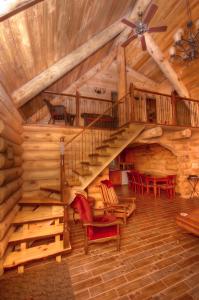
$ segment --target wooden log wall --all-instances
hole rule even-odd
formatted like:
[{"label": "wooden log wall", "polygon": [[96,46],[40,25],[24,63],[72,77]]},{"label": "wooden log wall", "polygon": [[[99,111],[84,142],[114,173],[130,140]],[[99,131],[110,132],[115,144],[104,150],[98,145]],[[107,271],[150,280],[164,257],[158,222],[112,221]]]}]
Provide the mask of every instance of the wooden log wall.
[{"label": "wooden log wall", "polygon": [[109,168],[106,168],[101,174],[97,176],[97,177],[89,186],[87,190],[88,192],[88,196],[93,197],[95,200],[95,208],[103,208],[104,206],[103,198],[102,195],[100,185],[101,181],[104,180],[109,179]]},{"label": "wooden log wall", "polygon": [[9,238],[13,230],[12,222],[19,208],[17,205],[17,203],[20,199],[22,195],[22,172],[23,174],[22,165],[22,140],[23,142],[22,135],[23,128],[22,125],[22,120],[19,114],[15,108],[5,90],[1,84],[0,85],[0,156],[0,274],[2,270],[1,265],[1,260],[6,250]]},{"label": "wooden log wall", "polygon": [[[133,163],[136,170],[138,170],[143,173],[154,174],[159,174],[162,176],[169,175],[178,174],[178,165],[177,158],[172,152],[158,144],[154,144],[150,145],[144,145],[133,148],[128,150],[126,153],[125,161],[129,163]],[[179,190],[177,185],[177,191]]]},{"label": "wooden log wall", "polygon": [[[34,125],[28,126],[24,126],[24,131],[23,136],[24,140],[23,145],[24,152],[23,153],[23,161],[24,159],[23,168],[24,169],[23,176],[23,196],[28,197],[36,196],[41,195],[47,196],[47,193],[40,190],[41,186],[58,185],[60,182],[60,171],[59,167],[60,161],[60,156],[59,143],[60,137],[64,136],[66,144],[75,134],[81,131],[81,129],[75,128],[69,128],[57,126],[44,126]],[[66,148],[65,166],[66,172],[66,176],[68,173],[68,169],[70,166],[71,161],[75,158],[75,151],[74,146],[71,148]],[[94,132],[96,138],[102,134],[103,134],[106,139],[107,130],[100,130],[96,129]],[[86,140],[87,146],[92,144],[91,143],[92,136],[90,131],[88,131]],[[89,151],[90,147],[85,147],[85,151]],[[89,154],[84,152],[84,156]],[[79,143],[76,143],[77,148]]]}]

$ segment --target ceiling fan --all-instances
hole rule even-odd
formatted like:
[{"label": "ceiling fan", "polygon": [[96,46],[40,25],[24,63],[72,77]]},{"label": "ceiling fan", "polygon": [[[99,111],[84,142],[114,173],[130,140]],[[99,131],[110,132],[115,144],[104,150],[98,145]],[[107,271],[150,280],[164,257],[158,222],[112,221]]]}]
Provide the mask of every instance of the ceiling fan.
[{"label": "ceiling fan", "polygon": [[147,48],[144,33],[147,32],[151,33],[152,32],[163,32],[167,30],[167,26],[149,27],[148,26],[149,23],[155,14],[158,8],[159,7],[155,4],[151,4],[144,16],[142,11],[139,11],[138,14],[138,20],[134,23],[133,23],[125,18],[121,21],[125,24],[133,28],[133,32],[131,33],[129,38],[121,45],[124,47],[125,47],[133,40],[138,37],[140,38],[142,49],[144,52]]}]

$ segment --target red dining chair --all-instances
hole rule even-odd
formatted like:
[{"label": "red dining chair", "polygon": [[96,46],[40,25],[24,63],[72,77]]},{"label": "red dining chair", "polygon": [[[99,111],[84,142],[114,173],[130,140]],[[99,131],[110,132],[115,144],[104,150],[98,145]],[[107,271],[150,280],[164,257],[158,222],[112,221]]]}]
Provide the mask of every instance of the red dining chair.
[{"label": "red dining chair", "polygon": [[129,170],[127,173],[128,181],[128,185],[131,189],[133,186],[133,179],[132,174]]},{"label": "red dining chair", "polygon": [[[85,241],[84,245],[85,253],[86,255],[88,252],[88,245],[94,243],[104,242],[112,240],[115,240],[117,244],[117,250],[121,249],[120,248],[120,227],[121,221],[117,220],[115,216],[109,213],[98,216],[93,216],[93,211],[90,206],[88,199],[82,194],[76,194],[75,198],[71,205],[74,210],[79,213],[81,222],[85,228]],[[108,211],[105,209],[101,209],[104,213]]]},{"label": "red dining chair", "polygon": [[174,198],[175,196],[175,191],[176,179],[176,175],[169,175],[165,178],[167,178],[166,183],[158,184],[157,187],[159,197],[160,195],[161,190],[166,192],[166,193],[169,199],[170,198]]},{"label": "red dining chair", "polygon": [[133,177],[134,177],[135,187],[135,192],[137,193],[141,193],[141,186],[140,175],[138,171],[132,171]]}]

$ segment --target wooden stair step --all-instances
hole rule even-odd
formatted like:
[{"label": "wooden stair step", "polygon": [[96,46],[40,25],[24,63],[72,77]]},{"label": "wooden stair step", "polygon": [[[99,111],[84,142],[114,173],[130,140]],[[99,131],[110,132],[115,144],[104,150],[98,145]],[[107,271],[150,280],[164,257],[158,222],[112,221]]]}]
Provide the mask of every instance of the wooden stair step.
[{"label": "wooden stair step", "polygon": [[47,220],[54,219],[58,218],[63,217],[63,212],[56,212],[51,210],[41,211],[36,210],[34,211],[19,211],[15,218],[13,222],[13,224],[21,224],[37,222]]},{"label": "wooden stair step", "polygon": [[71,246],[68,246],[70,247],[64,249],[63,246],[63,241],[59,241],[57,242],[51,243],[34,247],[24,249],[20,251],[14,251],[9,253],[5,259],[3,265],[4,268],[11,268],[24,263],[44,258],[60,254],[67,253],[71,251]]},{"label": "wooden stair step", "polygon": [[20,231],[15,231],[10,238],[9,243],[17,243],[32,240],[36,240],[40,239],[45,238],[63,233],[63,224],[58,224],[56,225],[51,225],[45,226],[47,225],[42,226],[38,226],[31,229],[27,229]]},{"label": "wooden stair step", "polygon": [[103,140],[103,143],[113,142],[118,139],[117,137],[113,137],[111,138],[110,138]]},{"label": "wooden stair step", "polygon": [[40,189],[46,191],[53,193],[60,193],[60,186],[59,185],[51,186],[45,185],[47,186],[41,186]]},{"label": "wooden stair step", "polygon": [[106,149],[117,148],[120,146],[116,144],[107,145],[106,143],[106,145],[102,145],[96,148],[96,150],[101,150]]},{"label": "wooden stair step", "polygon": [[64,205],[64,203],[58,200],[55,200],[51,198],[46,197],[48,198],[40,198],[42,199],[36,198],[23,198],[17,203],[20,205],[34,205],[32,206],[37,205],[35,206],[40,205],[62,205],[60,206]]},{"label": "wooden stair step", "polygon": [[80,169],[76,169],[74,170],[73,171],[73,172],[79,175],[85,177],[83,176],[88,176],[92,175],[92,172],[88,170]]},{"label": "wooden stair step", "polygon": [[88,157],[109,157],[110,155],[111,154],[103,153],[93,153],[88,155],[90,156]]},{"label": "wooden stair step", "polygon": [[110,135],[112,137],[118,136],[119,135],[127,131],[126,130],[124,127],[123,129],[121,129]]},{"label": "wooden stair step", "polygon": [[87,161],[82,161],[81,163],[82,165],[91,166],[100,166],[103,164],[101,162],[97,162]]},{"label": "wooden stair step", "polygon": [[98,150],[106,148],[109,148],[110,147],[109,144],[105,144],[100,146],[99,146],[94,149]]},{"label": "wooden stair step", "polygon": [[120,135],[119,140],[117,136],[114,137],[112,137],[108,139],[103,140],[103,143],[108,144],[106,143],[111,143],[117,141],[121,141],[126,140],[126,138],[121,136]]}]

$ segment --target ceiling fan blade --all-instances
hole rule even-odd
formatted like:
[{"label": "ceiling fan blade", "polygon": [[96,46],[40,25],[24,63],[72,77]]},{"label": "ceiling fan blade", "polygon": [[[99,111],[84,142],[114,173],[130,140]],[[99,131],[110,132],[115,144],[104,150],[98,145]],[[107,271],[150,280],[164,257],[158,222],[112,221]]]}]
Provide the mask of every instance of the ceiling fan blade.
[{"label": "ceiling fan blade", "polygon": [[148,32],[163,32],[167,30],[167,26],[159,26],[157,27],[152,27],[148,29]]},{"label": "ceiling fan blade", "polygon": [[147,24],[149,23],[155,14],[158,8],[159,7],[155,4],[151,4],[151,5],[146,13],[146,15],[144,15],[143,22]]},{"label": "ceiling fan blade", "polygon": [[142,50],[145,51],[147,49],[146,44],[145,36],[143,34],[140,39],[141,40]]},{"label": "ceiling fan blade", "polygon": [[127,25],[131,27],[131,28],[135,28],[137,26],[135,24],[124,18],[123,20],[122,18],[122,22]]},{"label": "ceiling fan blade", "polygon": [[125,47],[132,41],[136,38],[137,38],[137,34],[133,35],[131,35],[122,45],[122,47]]}]

